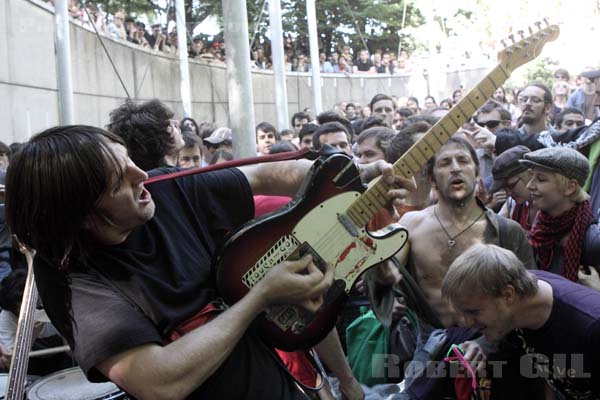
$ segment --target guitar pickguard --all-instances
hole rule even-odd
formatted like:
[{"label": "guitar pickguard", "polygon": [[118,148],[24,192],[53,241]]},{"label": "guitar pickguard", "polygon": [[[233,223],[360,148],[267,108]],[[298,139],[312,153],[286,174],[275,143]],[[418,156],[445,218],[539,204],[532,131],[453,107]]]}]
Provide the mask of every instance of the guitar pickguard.
[{"label": "guitar pickguard", "polygon": [[[406,230],[400,230],[397,235],[381,238],[371,237],[364,228],[350,231],[339,221],[339,210],[342,210],[356,198],[356,192],[348,192],[333,197],[324,202],[304,216],[294,228],[291,235],[286,235],[276,242],[269,250],[243,277],[244,283],[250,288],[267,273],[270,268],[287,259],[301,246],[306,247],[302,252],[310,251],[315,259],[332,265],[335,269],[335,284],[332,290],[343,290],[348,293],[358,276],[371,266],[392,256],[407,240]],[[283,331],[289,331],[299,335],[312,320],[313,315],[298,306],[270,306],[266,313],[266,317]]]}]

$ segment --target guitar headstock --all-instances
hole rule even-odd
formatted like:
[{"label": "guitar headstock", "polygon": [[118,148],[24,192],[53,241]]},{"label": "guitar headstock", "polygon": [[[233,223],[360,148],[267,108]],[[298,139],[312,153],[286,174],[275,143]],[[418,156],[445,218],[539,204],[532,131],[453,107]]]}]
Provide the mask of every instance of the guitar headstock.
[{"label": "guitar headstock", "polygon": [[550,25],[547,20],[544,20],[546,25],[544,29],[541,22],[534,23],[537,27],[538,31],[535,32],[530,26],[529,30],[530,36],[525,37],[522,30],[518,32],[522,39],[517,42],[514,38],[514,34],[508,37],[515,43],[498,52],[498,61],[506,70],[511,71],[539,56],[545,44],[558,38],[560,31],[558,25]]}]

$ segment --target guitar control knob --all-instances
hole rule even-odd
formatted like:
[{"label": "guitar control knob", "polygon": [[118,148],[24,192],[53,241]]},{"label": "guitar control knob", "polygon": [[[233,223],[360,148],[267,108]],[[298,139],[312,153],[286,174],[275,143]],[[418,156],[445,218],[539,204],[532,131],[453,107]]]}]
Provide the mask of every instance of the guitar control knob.
[{"label": "guitar control knob", "polygon": [[303,322],[301,321],[296,321],[292,324],[291,328],[291,331],[295,334],[299,334],[303,332],[305,328],[305,326]]}]

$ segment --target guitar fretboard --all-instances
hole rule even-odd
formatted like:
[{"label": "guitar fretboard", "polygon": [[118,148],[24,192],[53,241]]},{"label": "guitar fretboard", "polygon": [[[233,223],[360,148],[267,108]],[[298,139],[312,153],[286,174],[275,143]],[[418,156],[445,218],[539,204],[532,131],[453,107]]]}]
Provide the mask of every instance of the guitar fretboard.
[{"label": "guitar fretboard", "polygon": [[[418,141],[403,155],[393,165],[394,174],[406,178],[412,177],[426,165],[428,161],[450,138],[494,93],[496,89],[506,81],[510,75],[501,64],[494,69],[479,84],[472,89]],[[362,227],[385,206],[388,200],[387,193],[392,187],[384,181],[380,177],[360,196],[348,207],[346,214],[356,226]]]}]

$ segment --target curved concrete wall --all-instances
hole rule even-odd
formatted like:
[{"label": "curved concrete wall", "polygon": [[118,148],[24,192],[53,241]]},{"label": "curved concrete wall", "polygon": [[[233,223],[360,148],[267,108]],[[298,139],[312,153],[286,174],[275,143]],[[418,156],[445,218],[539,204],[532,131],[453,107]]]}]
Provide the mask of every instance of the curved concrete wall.
[{"label": "curved concrete wall", "polygon": [[[3,128],[0,132],[0,139],[6,143],[27,140],[32,134],[59,123],[56,67],[54,47],[54,15],[51,6],[36,0],[3,0],[0,4],[0,120]],[[95,33],[76,24],[71,24],[71,44],[75,113],[76,123],[104,126],[108,120],[109,112],[125,99],[126,95]],[[177,116],[182,116],[178,59],[107,38],[102,38],[131,96],[141,100],[159,98],[173,108]],[[401,96],[419,94],[420,99],[428,90],[422,73],[412,75],[388,77],[384,76],[348,77],[341,75],[322,75],[323,106],[327,108],[342,100],[368,103],[371,97],[379,92]],[[193,116],[198,121],[212,121],[219,125],[227,125],[227,95],[225,67],[190,61],[191,90],[193,105]],[[273,73],[257,71],[252,74],[254,95],[255,121],[275,122]],[[436,97],[447,96],[460,85],[468,88],[480,80],[487,69],[476,69],[435,74],[430,70],[432,92]],[[311,105],[311,75],[291,73],[287,77],[287,90],[290,115]]]}]

